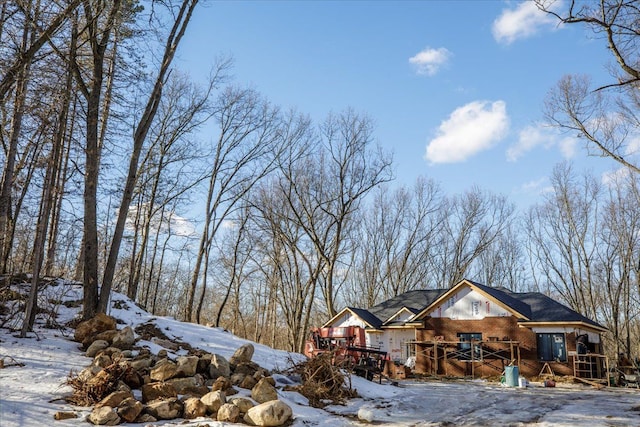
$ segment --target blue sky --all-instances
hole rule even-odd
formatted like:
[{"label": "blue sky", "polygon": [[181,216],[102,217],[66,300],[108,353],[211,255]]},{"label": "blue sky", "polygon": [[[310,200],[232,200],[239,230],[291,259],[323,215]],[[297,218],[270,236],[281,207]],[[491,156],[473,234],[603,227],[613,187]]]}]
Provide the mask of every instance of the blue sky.
[{"label": "blue sky", "polygon": [[548,177],[554,165],[566,159],[598,175],[617,166],[603,158],[587,157],[583,145],[572,136],[558,134],[542,124],[544,97],[564,74],[589,73],[596,83],[610,80],[606,66],[611,60],[605,42],[580,26],[561,26],[550,17],[539,12],[531,2],[499,1],[214,1],[206,3],[194,16],[175,64],[197,79],[205,75],[218,55],[225,54],[234,57],[234,81],[252,86],[277,105],[307,113],[319,123],[327,114],[351,107],[370,116],[375,121],[375,137],[382,146],[394,152],[397,183],[411,185],[420,174],[441,183],[447,193],[458,193],[474,185],[506,195],[522,207],[536,201],[549,182]]}]

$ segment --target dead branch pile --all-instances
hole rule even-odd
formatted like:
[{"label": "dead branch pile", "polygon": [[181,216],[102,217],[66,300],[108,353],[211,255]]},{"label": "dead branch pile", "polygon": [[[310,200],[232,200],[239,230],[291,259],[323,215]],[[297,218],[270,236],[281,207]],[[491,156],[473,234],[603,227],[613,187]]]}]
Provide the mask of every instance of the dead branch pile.
[{"label": "dead branch pile", "polygon": [[301,377],[302,384],[297,387],[297,391],[308,399],[311,406],[319,408],[325,406],[328,402],[335,403],[342,403],[349,398],[356,397],[358,393],[350,387],[346,385],[345,376],[341,370],[333,364],[334,355],[329,352],[318,355],[294,366],[290,369],[290,373],[297,374]]},{"label": "dead branch pile", "polygon": [[73,391],[72,395],[66,398],[68,402],[78,406],[92,406],[117,389],[120,380],[126,377],[130,372],[132,368],[125,361],[117,360],[112,363],[101,370],[94,376],[87,378],[81,375],[70,373],[67,379],[66,384],[72,387]]}]

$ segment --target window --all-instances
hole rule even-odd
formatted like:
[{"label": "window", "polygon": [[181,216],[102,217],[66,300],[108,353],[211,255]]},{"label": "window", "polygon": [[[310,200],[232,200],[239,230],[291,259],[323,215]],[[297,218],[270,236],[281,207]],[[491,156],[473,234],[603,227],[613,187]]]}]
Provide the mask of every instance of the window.
[{"label": "window", "polygon": [[473,344],[473,355],[472,352],[472,346],[471,341],[482,341],[482,333],[458,333],[457,335],[459,340],[458,349],[458,360],[481,360],[481,349],[479,344]]},{"label": "window", "polygon": [[565,339],[565,335],[562,333],[539,333],[537,336],[537,345],[538,357],[540,361],[552,361],[567,362],[567,355]]}]

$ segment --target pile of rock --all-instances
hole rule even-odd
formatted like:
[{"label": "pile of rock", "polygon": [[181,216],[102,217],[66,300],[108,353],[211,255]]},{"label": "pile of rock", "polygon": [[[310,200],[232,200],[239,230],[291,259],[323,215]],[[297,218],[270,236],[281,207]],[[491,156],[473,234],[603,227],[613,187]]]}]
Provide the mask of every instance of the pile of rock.
[{"label": "pile of rock", "polygon": [[[285,424],[292,416],[292,410],[287,404],[279,400],[275,382],[270,373],[252,361],[254,347],[250,344],[242,345],[229,360],[218,354],[212,354],[200,351],[191,351],[189,355],[178,357],[172,360],[165,349],[155,355],[145,348],[135,348],[135,332],[128,326],[118,331],[115,319],[102,313],[94,318],[79,324],[76,329],[75,340],[82,343],[87,355],[93,358],[92,364],[79,373],[74,383],[82,385],[83,397],[93,397],[97,402],[87,420],[95,425],[115,425],[125,422],[141,423],[180,418],[191,419],[205,416],[217,421],[238,422],[259,426],[279,426]],[[98,395],[90,396],[104,384],[109,384],[107,396]],[[235,387],[250,390],[250,397],[231,397],[239,393]],[[55,419],[65,419],[65,414],[57,413]],[[117,371],[117,379],[108,377]]]}]

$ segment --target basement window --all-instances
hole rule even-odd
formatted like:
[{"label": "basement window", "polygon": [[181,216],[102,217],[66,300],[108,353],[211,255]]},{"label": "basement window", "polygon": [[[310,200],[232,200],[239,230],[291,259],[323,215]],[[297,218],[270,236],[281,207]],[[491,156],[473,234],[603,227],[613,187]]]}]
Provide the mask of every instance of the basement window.
[{"label": "basement window", "polygon": [[567,353],[564,333],[537,333],[537,345],[538,359],[541,361],[548,361],[567,362]]}]

